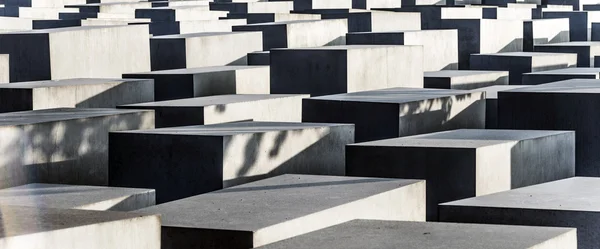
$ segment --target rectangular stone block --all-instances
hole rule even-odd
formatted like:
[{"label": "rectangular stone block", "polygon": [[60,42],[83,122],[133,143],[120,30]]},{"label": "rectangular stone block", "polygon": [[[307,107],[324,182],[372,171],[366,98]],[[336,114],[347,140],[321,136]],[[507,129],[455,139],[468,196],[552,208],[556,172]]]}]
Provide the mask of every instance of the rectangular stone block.
[{"label": "rectangular stone block", "polygon": [[209,5],[211,10],[223,11],[227,11],[230,13],[289,13],[293,8],[293,1],[258,1],[256,2],[232,2],[228,3],[218,2],[211,2]]},{"label": "rectangular stone block", "polygon": [[[533,19],[533,11],[529,8],[509,8],[498,6],[487,7],[487,6],[482,8],[483,19],[513,20],[520,20],[524,21]],[[507,5],[507,0],[485,0],[485,5]],[[477,8],[481,6],[466,6],[469,7],[473,7]]]},{"label": "rectangular stone block", "polygon": [[597,151],[600,146],[600,141],[596,139],[598,131],[596,127],[600,117],[593,106],[600,105],[600,81],[589,79],[573,79],[569,80],[498,92],[498,116],[500,128],[511,129],[554,130],[574,130],[576,134],[576,176],[600,176],[600,155]]},{"label": "rectangular stone block", "polygon": [[138,19],[134,18],[128,19],[106,19],[92,18],[88,18],[84,20],[80,20],[81,26],[101,26],[122,25],[147,24],[150,25],[151,23],[150,19],[144,19],[140,18]]},{"label": "rectangular stone block", "polygon": [[203,32],[231,32],[233,26],[246,24],[246,19],[226,19],[224,20],[203,20],[181,21],[172,21],[154,22],[150,24],[150,33],[156,36],[168,35],[181,34],[198,33]]},{"label": "rectangular stone block", "polygon": [[76,249],[84,248],[93,249],[116,249],[120,248],[143,249],[161,249],[160,240],[160,218],[156,215],[144,215],[119,212],[80,210],[72,210],[11,206],[0,206],[0,211],[3,215],[0,228],[2,232],[0,243],[4,249],[24,249],[47,248]]},{"label": "rectangular stone block", "polygon": [[[174,1],[170,0],[165,0],[163,1],[152,1],[152,7],[167,7],[169,6],[173,7],[178,6],[199,6],[203,5],[208,6],[210,1],[204,0],[183,0],[179,1],[179,0]],[[113,0],[116,1],[122,1],[120,0]]]},{"label": "rectangular stone block", "polygon": [[470,54],[480,54],[506,52],[518,52],[523,50],[523,22],[519,20],[472,19],[450,19],[440,22],[443,29],[458,29],[459,69],[468,69],[470,64]]},{"label": "rectangular stone block", "polygon": [[108,131],[114,131],[132,129],[148,129],[154,127],[154,113],[150,111],[105,109],[80,109],[62,108],[0,114],[0,170],[0,188],[12,187],[30,183],[52,183],[94,185],[106,185],[108,181]]},{"label": "rectangular stone block", "polygon": [[110,163],[110,186],[115,186],[157,189],[157,203],[162,203],[274,176],[288,173],[309,174],[344,175],[344,161],[345,145],[354,142],[354,126],[347,124],[330,124],[275,122],[239,122],[199,126],[191,126],[110,133],[109,149]]},{"label": "rectangular stone block", "polygon": [[270,52],[271,82],[271,93],[282,93],[311,94],[311,96],[318,96],[330,94],[345,93],[394,87],[423,87],[423,46],[366,45],[348,45],[346,46],[334,46],[307,48],[281,49],[275,49]]},{"label": "rectangular stone block", "polygon": [[481,54],[472,54],[470,60],[470,68],[474,70],[494,70],[509,71],[509,84],[516,85],[522,84],[522,75],[525,73],[564,68],[575,67],[578,65],[578,58],[577,54],[571,53],[552,53],[530,52],[509,52],[505,53]]},{"label": "rectangular stone block", "polygon": [[270,64],[270,51],[258,51],[256,52],[248,53],[247,57],[248,59],[248,65],[264,65],[269,66]]},{"label": "rectangular stone block", "polygon": [[387,31],[410,30],[421,30],[421,24],[419,21],[421,17],[420,13],[407,13],[383,11],[377,11],[373,10],[369,11],[359,10],[351,11],[348,15],[348,26],[349,32],[380,32]]},{"label": "rectangular stone block", "polygon": [[464,128],[473,129],[479,129],[485,126],[485,96],[484,92],[453,90],[421,89],[408,88],[392,88],[386,89],[308,98],[303,100],[302,116],[303,122],[320,122],[351,123],[356,125],[356,141],[361,142],[449,130]]},{"label": "rectangular stone block", "polygon": [[78,14],[78,9],[59,7],[28,7],[8,6],[3,7],[4,12],[4,16],[8,16],[24,18],[33,19],[50,19],[54,20],[59,19],[64,19],[60,17],[65,14]]},{"label": "rectangular stone block", "polygon": [[478,70],[480,71],[470,70],[444,70],[440,71],[424,72],[424,87],[427,88],[450,89],[469,90],[490,86],[503,85],[508,85],[508,77],[509,73],[506,71],[486,71]]},{"label": "rectangular stone block", "polygon": [[428,62],[424,64],[424,71],[433,71],[449,69],[458,69],[458,35],[457,30],[420,30],[416,31],[399,31],[377,32],[366,32],[348,33],[346,36],[346,43],[349,45],[419,45],[423,46],[423,53],[424,61]]},{"label": "rectangular stone block", "polygon": [[240,26],[234,26],[232,31],[262,31],[262,50],[268,51],[274,48],[288,48],[313,47],[339,45],[345,45],[346,41],[345,36],[348,31],[348,24],[346,19],[333,19],[329,20],[305,20],[289,21],[265,23],[251,24]]},{"label": "rectangular stone block", "polygon": [[425,183],[421,180],[412,180],[306,175],[292,175],[288,174],[188,198],[137,211],[144,214],[161,214],[162,224],[162,249],[198,247],[223,248],[235,249],[240,248],[253,248],[289,238],[356,219],[393,220],[423,221],[425,217],[424,203],[425,199]]},{"label": "rectangular stone block", "polygon": [[517,249],[537,248],[542,249],[562,248],[567,249],[577,249],[577,229],[569,228],[510,226],[448,223],[396,221],[355,220],[334,226],[261,247],[258,249],[302,249],[325,248],[333,249],[364,248],[374,248],[374,245],[406,249],[437,248],[453,249],[474,248]]},{"label": "rectangular stone block", "polygon": [[498,122],[498,92],[508,90],[524,87],[528,87],[530,85],[496,85],[492,86],[480,88],[476,89],[479,91],[485,91],[486,104],[485,125],[486,129],[499,129]]},{"label": "rectangular stone block", "polygon": [[481,8],[465,8],[461,6],[433,6],[421,5],[419,6],[404,6],[401,8],[389,8],[384,10],[399,12],[416,12],[420,13],[421,21],[421,28],[425,30],[432,29],[446,29],[443,24],[443,23],[447,22],[446,19],[474,19],[476,20],[483,19],[483,12]]},{"label": "rectangular stone block", "polygon": [[572,178],[531,186],[503,192],[446,203],[440,205],[440,220],[448,222],[500,224],[508,224],[534,226],[572,227],[577,229],[577,249],[588,249],[597,248],[599,237],[597,232],[600,228],[600,224],[596,222],[599,214],[598,206],[600,183],[600,178],[574,177]]},{"label": "rectangular stone block", "polygon": [[[261,51],[263,46],[262,35],[260,32],[204,32],[198,33],[158,36],[150,38],[151,64],[152,71],[183,68],[234,65],[247,65],[247,53],[257,51]],[[238,42],[241,40],[245,41],[242,43]]]},{"label": "rectangular stone block", "polygon": [[71,209],[106,211],[131,211],[155,205],[155,191],[151,189],[142,189],[90,186],[34,183],[0,190],[0,205],[21,206],[44,208]]},{"label": "rectangular stone block", "polygon": [[270,70],[269,66],[217,66],[213,67],[204,67],[181,69],[155,71],[142,73],[124,74],[122,78],[149,79],[154,79],[154,99],[158,101],[214,95],[231,94],[269,94]]},{"label": "rectangular stone block", "polygon": [[10,81],[10,65],[9,60],[10,62],[9,55],[10,54],[0,54],[0,84],[3,83],[9,83]]},{"label": "rectangular stone block", "polygon": [[322,15],[316,14],[307,14],[285,13],[249,13],[239,14],[241,13],[233,14],[228,14],[228,18],[241,18],[246,19],[248,24],[266,23],[275,22],[295,21],[302,20],[320,20]]},{"label": "rectangular stone block", "polygon": [[567,68],[563,69],[560,69],[544,71],[523,74],[523,83],[530,85],[535,85],[548,83],[572,79],[600,79],[600,68]]},{"label": "rectangular stone block", "polygon": [[496,130],[474,130],[462,129],[450,131],[352,144],[346,146],[346,174],[350,176],[380,177],[414,179],[425,179],[427,184],[427,220],[438,220],[437,205],[440,203],[512,189],[575,176],[575,134],[571,131]]},{"label": "rectangular stone block", "polygon": [[235,94],[233,95],[222,95],[206,97],[182,99],[158,102],[154,102],[120,106],[119,108],[134,109],[150,109],[155,111],[157,128],[190,125],[199,125],[246,121],[267,121],[290,122],[301,122],[301,117],[302,99],[310,97],[307,95],[263,94]]},{"label": "rectangular stone block", "polygon": [[0,34],[0,53],[10,55],[10,82],[45,80],[53,80],[75,78],[96,78],[109,77],[118,78],[124,73],[150,71],[150,55],[147,25],[129,25],[127,26],[92,26],[26,31]]},{"label": "rectangular stone block", "polygon": [[569,31],[570,41],[589,41],[591,37],[591,30],[593,22],[600,22],[600,12],[594,11],[543,11],[543,19],[565,18],[569,18]]},{"label": "rectangular stone block", "polygon": [[91,3],[76,5],[67,5],[64,7],[70,8],[74,8],[78,9],[80,13],[86,12],[97,13],[101,12],[106,13],[135,13],[136,9],[152,8],[152,2],[145,2],[142,1],[138,2],[123,2],[101,3]]},{"label": "rectangular stone block", "polygon": [[160,21],[176,21],[199,20],[217,20],[221,17],[226,17],[228,11],[210,11],[208,5],[202,5],[200,6],[184,6],[162,7],[158,7],[143,9],[137,9],[135,13],[135,18],[150,18],[153,22]]},{"label": "rectangular stone block", "polygon": [[582,67],[594,67],[594,56],[600,55],[600,42],[585,42],[569,42],[548,44],[538,45],[534,47],[534,51],[539,52],[564,53],[577,53],[577,66]]},{"label": "rectangular stone block", "polygon": [[319,9],[352,9],[353,0],[293,0],[293,10],[298,11],[304,10]]},{"label": "rectangular stone block", "polygon": [[154,101],[154,85],[153,80],[143,79],[132,79],[128,80],[114,79],[89,79],[70,79],[54,81],[41,81],[25,82],[6,84],[0,84],[0,113],[65,107],[78,108],[113,108],[120,105]]},{"label": "rectangular stone block", "polygon": [[552,43],[570,42],[569,27],[569,18],[557,18],[555,19],[546,19],[526,20],[524,21],[523,40],[523,51],[531,52],[534,51],[534,46]]}]

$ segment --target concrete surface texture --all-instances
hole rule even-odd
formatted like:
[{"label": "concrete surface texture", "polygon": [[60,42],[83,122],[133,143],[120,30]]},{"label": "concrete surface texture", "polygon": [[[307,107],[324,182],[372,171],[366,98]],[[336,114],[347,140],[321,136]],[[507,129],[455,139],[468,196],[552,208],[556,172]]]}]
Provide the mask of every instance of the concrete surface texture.
[{"label": "concrete surface texture", "polygon": [[0,205],[23,206],[42,208],[76,209],[104,211],[104,210],[117,211],[130,211],[155,205],[155,191],[151,189],[144,189],[122,188],[95,186],[72,185],[56,184],[46,184],[34,183],[0,190]]},{"label": "concrete surface texture", "polygon": [[[353,176],[385,177],[427,180],[427,220],[437,220],[437,203],[488,194],[565,178],[575,176],[575,133],[568,131],[483,130],[462,129],[450,131],[367,142],[347,145],[346,151],[346,174]],[[454,181],[459,176],[462,181]],[[454,162],[451,166],[446,162]]]},{"label": "concrete surface texture", "polygon": [[15,112],[0,114],[0,148],[1,188],[12,187],[35,182],[93,185],[106,185],[108,181],[108,131],[135,129],[146,129],[154,127],[154,113],[150,111],[105,109],[60,108],[21,112]]},{"label": "concrete surface texture", "polygon": [[523,84],[535,85],[549,83],[566,80],[573,79],[600,79],[600,68],[569,68],[552,70],[535,72],[523,74]]},{"label": "concrete surface texture", "polygon": [[498,123],[498,92],[508,90],[524,87],[531,86],[529,85],[497,85],[495,86],[485,87],[476,89],[479,91],[484,91],[486,96],[486,104],[485,125],[486,129],[495,129],[499,128]]},{"label": "concrete surface texture", "polygon": [[159,205],[137,211],[144,214],[160,214],[162,221],[162,248],[177,248],[209,245],[213,248],[250,248],[264,245],[356,219],[423,221],[425,217],[424,209],[425,181],[413,180],[354,177],[298,175],[289,174]]},{"label": "concrete surface texture", "polygon": [[574,41],[570,42],[557,43],[538,45],[534,47],[534,51],[542,52],[563,53],[577,53],[577,65],[580,67],[595,67],[594,61],[594,57],[600,55],[600,42],[589,42],[585,41],[581,42]]},{"label": "concrete surface texture", "polygon": [[[110,168],[109,173],[110,186],[116,186],[157,189],[157,203],[162,203],[252,181],[286,173],[307,174],[345,175],[344,165],[345,145],[354,142],[354,125],[343,124],[297,123],[279,122],[239,122],[199,126],[188,126],[147,130],[126,131],[111,133],[109,143]],[[153,157],[132,157],[132,155],[151,154]]]},{"label": "concrete surface texture", "polygon": [[155,111],[155,126],[158,128],[191,125],[199,125],[243,121],[269,121],[292,122],[300,122],[302,113],[302,98],[309,98],[309,95],[279,94],[237,94],[233,95],[221,95],[205,97],[182,99],[166,101],[144,103],[120,106],[119,108],[134,109],[150,109]]},{"label": "concrete surface texture", "polygon": [[441,131],[462,128],[478,129],[485,126],[485,93],[473,91],[408,88],[390,88],[386,89],[343,94],[331,95],[309,98],[303,100],[302,118],[303,122],[322,122],[351,123],[356,125],[356,141],[361,142]]},{"label": "concrete surface texture", "polygon": [[449,89],[470,90],[486,87],[508,85],[509,81],[509,71],[495,71],[473,70],[443,70],[441,71],[432,71],[424,73],[424,87],[427,88]]},{"label": "concrete surface texture", "polygon": [[397,221],[355,220],[338,225],[258,248],[263,249],[306,248],[304,249],[324,247],[334,249],[340,248],[349,249],[372,248],[371,244],[377,244],[377,248],[397,248],[410,249],[433,248],[460,249],[465,248],[500,249],[517,249],[536,248],[543,249],[558,248],[573,249],[577,248],[576,228],[556,228],[521,226],[511,226],[468,224],[421,222]]},{"label": "concrete surface texture", "polygon": [[44,109],[67,107],[76,108],[113,108],[120,105],[152,101],[154,100],[154,85],[153,80],[137,79],[124,80],[122,79],[110,79],[88,78],[86,79],[69,79],[53,81],[40,81],[5,84],[0,84],[0,112],[11,112]]},{"label": "concrete surface texture", "polygon": [[597,232],[598,224],[594,221],[597,217],[598,213],[597,197],[600,184],[598,178],[580,177],[566,179],[522,188],[489,195],[482,196],[446,203],[440,205],[440,220],[448,222],[482,223],[495,224],[513,224],[535,226],[573,227],[577,229],[577,236],[578,248],[591,249],[597,246],[598,236]]},{"label": "concrete surface texture", "polygon": [[0,243],[4,249],[14,249],[56,248],[75,249],[79,248],[102,249],[130,248],[135,249],[160,249],[160,218],[155,215],[142,215],[123,212],[94,211],[86,210],[72,210],[15,206],[2,206],[0,208],[2,215],[0,219]]}]

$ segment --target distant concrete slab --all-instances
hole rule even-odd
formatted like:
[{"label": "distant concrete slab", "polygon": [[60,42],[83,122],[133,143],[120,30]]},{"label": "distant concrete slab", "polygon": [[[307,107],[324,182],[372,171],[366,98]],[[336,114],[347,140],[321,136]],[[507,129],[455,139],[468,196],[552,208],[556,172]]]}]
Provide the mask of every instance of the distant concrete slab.
[{"label": "distant concrete slab", "polygon": [[552,70],[535,72],[523,74],[523,84],[535,85],[548,83],[566,80],[573,79],[600,79],[600,68],[582,68],[579,67],[575,68],[569,68]]},{"label": "distant concrete slab", "polygon": [[440,71],[424,72],[424,87],[427,88],[449,89],[470,90],[489,86],[504,85],[508,85],[509,71],[495,71],[473,70],[444,70]]},{"label": "distant concrete slab", "polygon": [[424,221],[425,182],[418,180],[303,175],[284,175],[180,200],[136,211],[145,214],[160,214],[162,221],[162,248],[186,248],[192,245],[200,247],[209,246],[213,248],[251,248],[264,245],[356,219]]}]

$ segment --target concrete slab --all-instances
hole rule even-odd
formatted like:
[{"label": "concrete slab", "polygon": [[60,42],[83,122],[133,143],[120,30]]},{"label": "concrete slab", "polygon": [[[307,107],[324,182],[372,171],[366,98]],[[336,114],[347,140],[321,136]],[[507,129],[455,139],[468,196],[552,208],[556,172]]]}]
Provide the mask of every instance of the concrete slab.
[{"label": "concrete slab", "polygon": [[260,247],[260,249],[287,249],[291,248],[304,249],[324,247],[334,249],[395,248],[410,249],[433,248],[455,249],[470,248],[503,249],[517,249],[536,248],[545,249],[558,248],[573,249],[577,248],[577,242],[576,229],[570,228],[558,228],[469,224],[397,221],[359,220],[354,220],[283,241]]},{"label": "concrete slab", "polygon": [[345,145],[354,142],[354,126],[345,124],[295,123],[277,122],[239,122],[198,126],[190,126],[110,133],[110,163],[110,186],[146,188],[157,189],[157,203],[162,203],[274,176],[288,173],[328,175],[344,175],[344,159]]},{"label": "concrete slab", "polygon": [[114,249],[121,248],[144,249],[160,249],[160,218],[155,215],[143,215],[120,212],[57,209],[9,206],[0,206],[0,211],[3,215],[0,224],[1,237],[0,242],[6,249],[60,248],[69,249],[85,248],[96,249]]},{"label": "concrete slab", "polygon": [[540,52],[563,53],[577,53],[577,66],[582,67],[595,67],[594,60],[594,56],[600,55],[600,42],[577,42],[569,42],[548,44],[538,45],[534,47],[534,51]]},{"label": "concrete slab", "polygon": [[150,70],[150,55],[147,25],[130,25],[126,26],[90,26],[26,31],[0,34],[0,53],[10,55],[10,81],[15,82],[44,80],[54,80],[74,78],[119,78],[122,74]]},{"label": "concrete slab", "polygon": [[425,217],[424,207],[425,191],[424,181],[416,180],[300,175],[285,175],[167,203],[138,211],[145,214],[161,213],[162,223],[162,248],[185,248],[192,245],[201,247],[209,245],[213,248],[251,248],[275,242],[355,219],[398,220],[423,221]]},{"label": "concrete slab", "polygon": [[303,122],[320,122],[351,123],[356,125],[356,141],[361,142],[442,131],[464,128],[469,129],[479,129],[485,127],[485,98],[483,92],[452,90],[405,88],[392,88],[386,89],[325,96],[303,99]]},{"label": "concrete slab", "polygon": [[149,109],[155,111],[157,128],[190,125],[199,125],[246,121],[267,121],[290,122],[301,122],[301,117],[302,99],[310,97],[307,95],[263,94],[236,94],[234,95],[220,95],[214,96],[163,101],[120,106],[119,108],[134,109]]},{"label": "concrete slab", "polygon": [[221,17],[226,17],[228,11],[211,11],[208,5],[202,5],[198,6],[180,6],[158,7],[142,9],[136,9],[135,16],[137,18],[150,18],[152,22],[161,21],[176,21],[199,20],[217,20]]},{"label": "concrete slab", "polygon": [[425,179],[427,183],[427,220],[438,220],[437,204],[444,202],[488,194],[575,176],[575,134],[571,131],[496,130],[474,130],[462,129],[450,131],[352,144],[346,146],[346,174],[350,176],[360,176],[417,179]]},{"label": "concrete slab", "polygon": [[304,20],[320,20],[322,15],[314,14],[307,14],[285,13],[256,13],[232,14],[228,14],[228,18],[242,18],[246,19],[248,24],[266,23],[277,22],[291,21]]},{"label": "concrete slab", "polygon": [[258,51],[256,52],[248,53],[248,65],[264,65],[269,66],[270,64],[270,51]]},{"label": "concrete slab", "polygon": [[585,249],[596,248],[598,239],[598,223],[594,221],[598,220],[598,204],[600,189],[600,178],[576,177],[522,188],[489,195],[482,196],[446,203],[439,205],[441,221],[454,222],[500,224],[513,224],[535,226],[556,226],[577,228],[577,236],[578,248]]},{"label": "concrete slab", "polygon": [[451,89],[470,90],[488,86],[504,85],[508,85],[508,77],[509,73],[506,71],[494,71],[472,70],[441,70],[443,71],[424,72],[424,87],[428,88]]},{"label": "concrete slab", "polygon": [[80,108],[113,108],[119,105],[129,104],[152,101],[154,100],[154,85],[153,80],[143,79],[142,80],[136,79],[125,80],[119,79],[108,79],[88,78],[86,79],[69,79],[53,81],[43,81],[23,82],[7,84],[0,84],[0,113],[7,112],[24,111],[65,107]]},{"label": "concrete slab", "polygon": [[567,130],[574,130],[576,134],[576,176],[600,176],[600,156],[597,152],[600,145],[595,137],[597,133],[596,124],[600,118],[592,107],[600,100],[600,80],[582,79],[573,79],[569,80],[498,92],[498,115],[500,128],[511,129]]},{"label": "concrete slab", "polygon": [[112,131],[132,129],[146,129],[154,127],[154,115],[152,111],[105,109],[82,109],[60,108],[0,114],[0,176],[0,188],[12,187],[30,183],[54,183],[92,185],[106,185],[108,181],[108,132]]},{"label": "concrete slab", "polygon": [[348,33],[346,36],[346,43],[349,45],[365,45],[369,44],[376,45],[422,45],[424,61],[428,61],[424,65],[424,71],[430,71],[458,69],[458,35],[457,30],[420,30],[416,31],[400,31],[378,32],[366,32]]},{"label": "concrete slab", "polygon": [[265,23],[251,24],[240,26],[234,26],[232,31],[261,31],[263,44],[262,50],[268,51],[274,48],[287,48],[310,47],[341,45],[345,45],[346,41],[345,36],[348,31],[348,21],[344,19],[333,19],[329,20],[303,20],[289,21]]},{"label": "concrete slab", "polygon": [[266,94],[270,93],[269,87],[270,79],[270,68],[267,66],[213,66],[211,67],[203,67],[182,69],[164,70],[140,73],[124,74],[122,78],[150,79],[154,79],[154,99],[158,101],[205,96],[228,94]]},{"label": "concrete slab", "polygon": [[535,85],[548,83],[572,79],[600,79],[600,68],[567,68],[565,69],[560,69],[544,71],[523,74],[523,84]]},{"label": "concrete slab", "polygon": [[294,0],[293,10],[298,11],[304,10],[319,9],[352,9],[353,0],[333,0],[335,1],[327,0]]},{"label": "concrete slab", "polygon": [[569,18],[569,31],[570,41],[589,41],[591,37],[591,33],[592,23],[600,21],[600,14],[596,11],[557,11],[543,11],[543,19],[565,18]]},{"label": "concrete slab", "polygon": [[523,51],[534,52],[534,46],[552,43],[570,42],[569,27],[569,18],[556,18],[554,19],[546,19],[524,20]]},{"label": "concrete slab", "polygon": [[78,209],[84,210],[111,211],[130,211],[155,205],[155,191],[151,189],[142,189],[90,186],[34,183],[0,190],[0,205],[13,206],[23,206],[43,208]]},{"label": "concrete slab", "polygon": [[3,83],[9,83],[10,79],[10,67],[9,60],[10,62],[9,55],[7,54],[0,54],[0,84]]},{"label": "concrete slab", "polygon": [[227,19],[223,20],[202,20],[180,21],[171,21],[153,22],[149,25],[150,29],[150,33],[156,36],[182,34],[196,33],[203,32],[231,32],[233,26],[239,25],[243,25],[247,23],[245,19]]},{"label": "concrete slab", "polygon": [[289,13],[293,8],[293,1],[257,1],[255,2],[211,2],[209,5],[211,11],[227,11],[230,13]]},{"label": "concrete slab", "polygon": [[475,91],[484,91],[486,100],[486,113],[485,117],[486,117],[485,125],[486,129],[499,129],[498,122],[498,92],[508,90],[524,87],[528,87],[531,85],[496,85],[494,86],[486,87],[475,89]]},{"label": "concrete slab", "polygon": [[[204,32],[198,33],[158,36],[150,38],[151,62],[152,71],[173,69],[215,66],[236,65],[247,65],[247,53],[262,50],[263,43],[261,32]],[[244,43],[239,43],[240,40],[244,40]]]},{"label": "concrete slab", "polygon": [[573,67],[578,66],[578,55],[574,53],[552,53],[530,52],[508,52],[504,53],[482,54],[472,54],[470,57],[470,68],[476,70],[494,70],[509,71],[509,84],[514,85],[523,84],[522,79],[522,75],[525,73]]},{"label": "concrete slab", "polygon": [[416,12],[420,13],[421,19],[421,27],[423,30],[434,29],[445,29],[442,24],[448,21],[444,19],[474,19],[476,20],[483,19],[483,12],[481,8],[465,8],[461,6],[436,6],[432,5],[406,6],[403,5],[402,8],[394,8],[380,9],[383,10],[398,12]]},{"label": "concrete slab", "polygon": [[270,52],[271,84],[271,93],[284,93],[307,94],[314,96],[371,90],[393,87],[423,87],[423,46],[366,45],[348,45],[346,46],[333,46],[306,48],[282,49],[275,49]]}]

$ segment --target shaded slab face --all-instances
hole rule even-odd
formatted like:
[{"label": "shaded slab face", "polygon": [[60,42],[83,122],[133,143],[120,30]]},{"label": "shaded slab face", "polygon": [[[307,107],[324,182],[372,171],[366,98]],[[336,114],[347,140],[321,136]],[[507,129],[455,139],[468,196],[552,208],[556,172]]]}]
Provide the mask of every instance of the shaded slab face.
[{"label": "shaded slab face", "polygon": [[147,207],[154,205],[155,201],[155,191],[150,189],[141,189],[89,186],[52,184],[42,184],[36,183],[0,190],[0,205],[24,206],[50,208],[73,209],[94,210],[129,211]]},{"label": "shaded slab face", "polygon": [[599,209],[600,178],[575,177],[567,179],[516,189],[499,193],[440,204],[440,220],[451,222],[502,224],[512,224],[538,226],[549,226],[572,227],[577,228],[578,248],[589,249],[597,247],[599,225],[596,221],[599,217],[598,213]]},{"label": "shaded slab face", "polygon": [[578,68],[569,68],[553,70],[542,71],[538,72],[534,72],[523,74],[523,84],[535,85],[549,83],[566,80],[573,79],[600,79],[600,68]]},{"label": "shaded slab face", "polygon": [[427,204],[427,220],[437,220],[437,203],[493,193],[574,176],[575,172],[575,160],[574,133],[569,131],[484,130],[470,130],[466,129],[368,142],[348,145],[346,156],[346,173],[351,176],[386,177],[414,179],[426,179],[428,187]]},{"label": "shaded slab face", "polygon": [[543,249],[558,248],[573,249],[577,248],[576,230],[571,228],[534,227],[444,223],[364,220],[355,220],[338,225],[261,247],[259,249],[311,249],[315,248],[348,249],[377,248],[395,248],[410,249],[433,248],[457,249],[470,248],[501,249],[515,249],[538,248]]},{"label": "shaded slab face", "polygon": [[450,89],[469,90],[490,86],[503,85],[508,85],[508,78],[509,74],[508,71],[493,71],[471,70],[441,70],[443,71],[424,72],[424,87],[427,88]]},{"label": "shaded slab face", "polygon": [[138,211],[146,214],[161,213],[163,228],[163,248],[180,248],[191,245],[210,245],[214,248],[246,248],[263,245],[358,218],[397,220],[425,220],[424,203],[424,181],[412,180],[328,176],[301,175],[285,175],[167,203]]},{"label": "shaded slab face", "polygon": [[99,249],[103,248],[112,249],[123,248],[160,249],[160,221],[158,216],[133,214],[122,212],[54,209],[50,208],[40,208],[17,206],[0,206],[0,242],[3,248],[10,249],[37,248],[60,248],[71,249],[82,248]]}]

